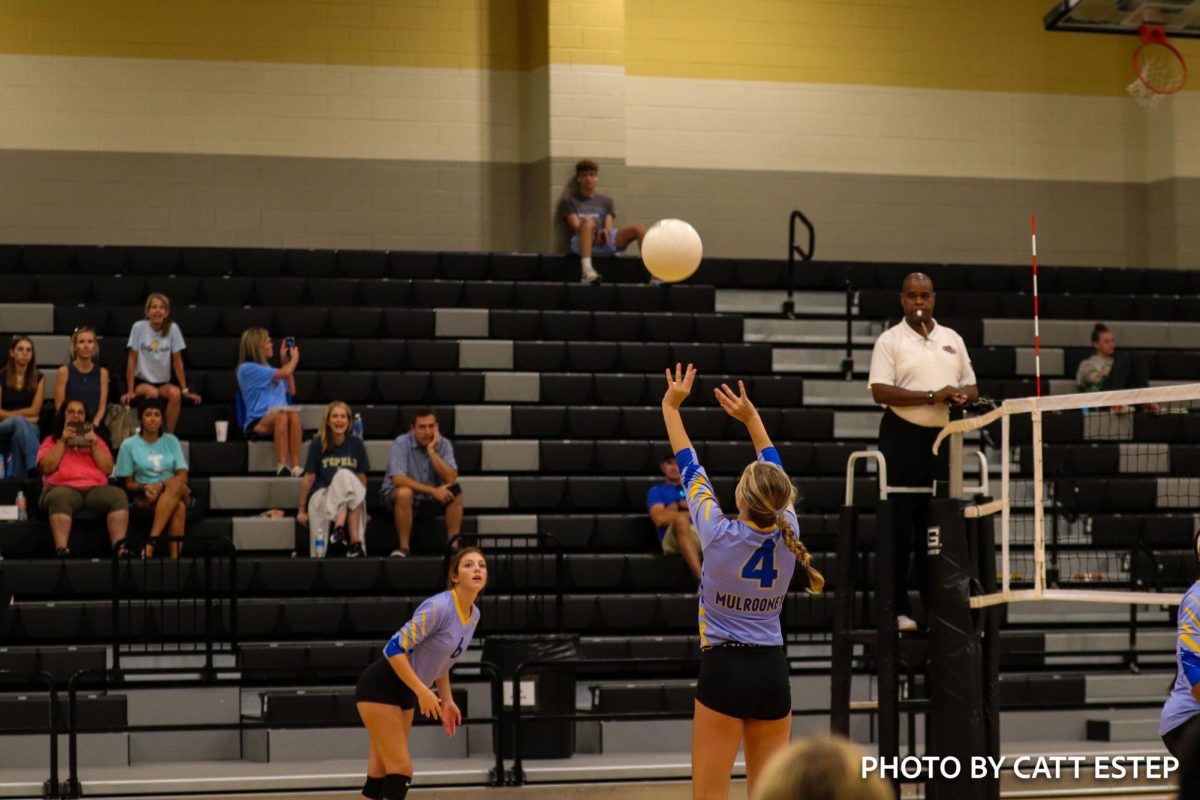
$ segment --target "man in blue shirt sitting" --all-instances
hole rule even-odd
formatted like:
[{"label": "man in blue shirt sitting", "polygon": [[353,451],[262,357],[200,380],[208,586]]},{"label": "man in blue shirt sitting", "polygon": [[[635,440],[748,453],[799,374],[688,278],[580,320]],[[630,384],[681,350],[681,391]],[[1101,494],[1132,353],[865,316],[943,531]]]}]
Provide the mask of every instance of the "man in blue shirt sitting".
[{"label": "man in blue shirt sitting", "polygon": [[398,538],[398,547],[391,556],[404,557],[409,555],[414,515],[433,517],[444,513],[448,538],[452,539],[460,534],[464,508],[461,490],[458,484],[458,470],[451,442],[441,436],[435,412],[430,408],[420,408],[415,411],[410,431],[396,438],[390,450],[388,469],[382,488],[383,496],[393,509]]},{"label": "man in blue shirt sitting", "polygon": [[699,536],[691,519],[678,465],[674,455],[667,455],[659,463],[666,482],[650,488],[647,495],[647,505],[650,517],[657,528],[657,535],[665,555],[681,555],[698,581],[701,574],[701,550]]}]

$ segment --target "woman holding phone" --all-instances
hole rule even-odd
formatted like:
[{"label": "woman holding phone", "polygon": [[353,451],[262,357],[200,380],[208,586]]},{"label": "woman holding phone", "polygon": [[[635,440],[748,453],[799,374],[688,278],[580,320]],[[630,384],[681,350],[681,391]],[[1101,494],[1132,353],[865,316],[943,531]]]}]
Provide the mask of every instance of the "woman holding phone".
[{"label": "woman holding phone", "polygon": [[124,491],[107,483],[114,466],[111,451],[88,420],[84,401],[77,399],[67,400],[55,419],[53,435],[43,441],[37,453],[38,468],[43,477],[43,488],[38,505],[48,513],[57,556],[70,557],[69,540],[74,513],[83,508],[105,518],[110,543],[114,546],[126,537],[128,522],[128,502]]},{"label": "woman holding phone", "polygon": [[239,347],[239,364],[236,375],[241,399],[245,409],[244,430],[248,437],[256,435],[273,439],[277,456],[276,475],[301,477],[305,470],[300,466],[302,429],[299,413],[288,406],[288,398],[295,394],[294,374],[299,362],[300,352],[291,336],[286,339],[280,353],[281,366],[277,368],[270,366],[269,361],[274,355],[274,345],[267,330],[263,328],[249,328],[242,334]]}]

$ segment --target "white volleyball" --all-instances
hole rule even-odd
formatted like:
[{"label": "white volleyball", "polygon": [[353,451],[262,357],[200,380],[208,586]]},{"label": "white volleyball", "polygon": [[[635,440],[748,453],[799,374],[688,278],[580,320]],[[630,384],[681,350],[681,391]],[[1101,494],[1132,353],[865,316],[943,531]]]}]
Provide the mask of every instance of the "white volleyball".
[{"label": "white volleyball", "polygon": [[703,246],[699,235],[692,225],[680,219],[663,219],[652,225],[645,235],[640,248],[642,259],[648,271],[655,277],[666,282],[677,282],[687,279],[696,271],[702,259]]}]

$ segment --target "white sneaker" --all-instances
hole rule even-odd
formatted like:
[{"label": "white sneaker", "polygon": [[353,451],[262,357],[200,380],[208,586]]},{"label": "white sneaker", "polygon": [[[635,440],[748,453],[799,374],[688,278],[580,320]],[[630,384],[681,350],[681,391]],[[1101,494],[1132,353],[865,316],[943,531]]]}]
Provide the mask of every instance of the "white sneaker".
[{"label": "white sneaker", "polygon": [[585,284],[598,284],[601,280],[601,275],[595,269],[587,270],[585,269],[582,274],[582,278],[581,282]]},{"label": "white sneaker", "polygon": [[901,632],[913,632],[917,630],[918,626],[915,620],[904,614],[897,615],[897,629]]},{"label": "white sneaker", "polygon": [[304,474],[304,468],[298,465],[290,470],[293,477],[302,477]]}]

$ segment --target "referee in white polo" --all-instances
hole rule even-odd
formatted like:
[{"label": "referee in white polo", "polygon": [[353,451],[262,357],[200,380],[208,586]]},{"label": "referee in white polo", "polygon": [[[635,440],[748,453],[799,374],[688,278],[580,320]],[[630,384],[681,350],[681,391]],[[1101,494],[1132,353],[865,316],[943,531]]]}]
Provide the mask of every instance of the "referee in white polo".
[{"label": "referee in white polo", "polygon": [[[868,384],[875,402],[884,407],[879,434],[879,447],[886,459],[889,486],[929,487],[934,480],[947,480],[947,451],[944,447],[938,457],[932,454],[932,445],[940,429],[949,421],[949,406],[962,406],[979,398],[975,377],[963,339],[954,330],[938,324],[933,316],[936,297],[930,277],[917,271],[905,277],[899,296],[905,319],[884,332],[874,344]],[[897,621],[900,631],[916,631],[907,590],[910,557],[915,556],[918,587],[924,599],[927,585],[926,553],[924,543],[930,496],[926,494],[894,494],[895,578]]]}]

